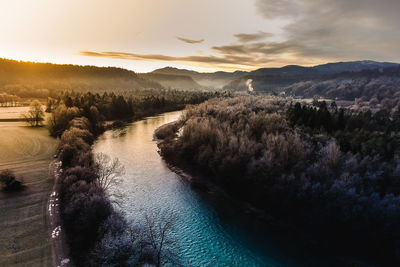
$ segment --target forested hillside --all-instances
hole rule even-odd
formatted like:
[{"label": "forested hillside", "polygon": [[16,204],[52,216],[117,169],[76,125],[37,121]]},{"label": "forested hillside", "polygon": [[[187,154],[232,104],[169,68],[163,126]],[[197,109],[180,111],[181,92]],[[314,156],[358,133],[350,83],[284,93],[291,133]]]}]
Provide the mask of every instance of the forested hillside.
[{"label": "forested hillside", "polygon": [[280,68],[264,68],[249,72],[244,71],[205,73],[168,67],[156,70],[150,73],[137,74],[132,71],[120,68],[70,65],[61,65],[45,63],[20,62],[13,60],[0,59],[0,93],[8,99],[17,97],[24,98],[45,98],[49,96],[53,97],[62,91],[93,91],[102,92],[106,91],[144,93],[141,91],[169,89],[197,91],[211,91],[221,89],[225,91],[253,91],[257,92],[288,95],[303,98],[309,98],[317,96],[333,99],[348,100],[358,99],[380,103],[399,98],[400,94],[400,69],[398,64],[392,63],[382,63],[370,61],[345,62],[333,63],[311,67],[287,66]]},{"label": "forested hillside", "polygon": [[158,73],[142,73],[144,74],[139,74],[139,77],[142,77],[148,80],[151,80],[157,82],[166,88],[176,89],[183,90],[203,90],[207,89],[207,88],[199,84],[195,81],[194,81],[192,77],[183,75],[177,75]]},{"label": "forested hillside", "polygon": [[243,76],[248,73],[243,71],[227,72],[221,71],[209,73],[205,73],[199,72],[183,69],[179,69],[171,67],[166,67],[164,68],[155,70],[151,73],[158,74],[163,74],[183,76],[187,76],[191,78],[202,86],[207,88],[216,89],[220,89],[230,82]]},{"label": "forested hillside", "polygon": [[363,97],[369,100],[374,96],[383,97],[390,97],[399,90],[399,80],[400,76],[399,65],[394,63],[382,63],[370,61],[360,61],[356,62],[331,63],[314,67],[286,66],[282,68],[271,68],[259,69],[229,83],[223,89],[234,91],[245,91],[249,90],[249,83],[254,91],[278,94],[282,93],[299,97],[312,97],[317,96],[350,100]]},{"label": "forested hillside", "polygon": [[46,63],[37,63],[17,61],[14,60],[0,59],[0,92],[16,95],[20,97],[42,97],[55,96],[61,91],[67,90],[84,91],[116,91],[136,89],[155,88],[163,88],[159,83],[142,78],[132,71],[113,67],[103,67],[70,65],[62,65]]},{"label": "forested hillside", "polygon": [[294,83],[282,89],[288,95],[307,97],[320,96],[333,99],[353,100],[356,98],[362,98],[362,100],[367,101],[372,100],[380,102],[385,99],[394,100],[398,99],[400,95],[400,67],[392,67],[390,68],[369,70],[365,70],[360,72],[354,73],[347,72],[332,76],[328,76],[323,79],[321,78],[307,80]]}]

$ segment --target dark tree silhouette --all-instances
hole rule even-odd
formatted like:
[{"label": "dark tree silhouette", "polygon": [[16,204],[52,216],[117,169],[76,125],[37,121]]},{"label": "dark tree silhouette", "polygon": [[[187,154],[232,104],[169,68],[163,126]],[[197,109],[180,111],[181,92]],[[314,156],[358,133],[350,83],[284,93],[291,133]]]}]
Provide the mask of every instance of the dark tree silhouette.
[{"label": "dark tree silhouette", "polygon": [[27,113],[23,114],[23,116],[26,121],[30,126],[35,127],[41,126],[44,120],[44,118],[45,114],[41,103],[37,100],[35,100],[31,102],[29,110]]}]

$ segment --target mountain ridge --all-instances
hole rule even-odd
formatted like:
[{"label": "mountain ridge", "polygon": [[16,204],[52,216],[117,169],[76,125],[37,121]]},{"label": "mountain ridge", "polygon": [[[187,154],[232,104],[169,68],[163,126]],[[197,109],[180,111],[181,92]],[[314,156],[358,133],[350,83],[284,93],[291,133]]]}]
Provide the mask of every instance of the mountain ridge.
[{"label": "mountain ridge", "polygon": [[[340,62],[330,63],[308,67],[293,65],[285,66],[281,68],[265,68],[256,70],[232,81],[223,88],[226,90],[239,91],[248,90],[248,82],[250,80],[255,91],[263,92],[280,91],[284,88],[296,83],[303,81],[332,79],[333,78],[339,78],[334,76],[356,76],[356,74],[360,74],[364,76],[373,75],[378,75],[386,69],[393,68],[400,66],[398,63],[384,62],[367,61],[360,61]],[[367,71],[375,71],[375,72],[367,73]]]},{"label": "mountain ridge", "polygon": [[[381,62],[369,60],[361,60],[357,61],[350,61],[332,62],[308,67],[299,65],[287,65],[282,67],[262,68],[247,72],[245,71],[240,71],[228,72],[220,71],[207,73],[199,72],[191,70],[175,68],[170,66],[154,70],[151,73],[174,75],[183,75],[192,77],[194,81],[205,87],[211,86],[215,86],[220,89],[229,89],[229,84],[237,82],[244,79],[254,79],[254,76],[266,76],[283,77],[289,80],[291,79],[287,76],[306,75],[329,75],[347,72],[359,72],[364,70],[377,69],[385,69],[383,68],[398,66],[400,63],[386,62]],[[215,81],[213,83],[209,81]]]},{"label": "mountain ridge", "polygon": [[[42,92],[43,97],[53,91],[68,90],[86,91],[91,90],[103,90],[123,91],[148,88],[155,89],[200,90],[204,91],[210,90],[245,91],[249,90],[249,82],[256,92],[276,93],[285,92],[298,96],[310,96],[316,94],[334,97],[338,96],[347,98],[363,96],[363,92],[360,87],[362,83],[365,88],[368,81],[373,79],[377,88],[384,88],[386,96],[390,90],[395,91],[400,90],[400,76],[397,69],[400,65],[392,62],[380,62],[368,60],[341,62],[334,62],[308,67],[296,65],[289,65],[277,68],[261,68],[250,72],[240,71],[230,72],[220,71],[209,73],[202,73],[191,70],[168,67],[157,69],[148,73],[138,73],[123,68],[111,67],[83,66],[79,65],[26,62],[6,59],[0,59],[0,92],[12,93],[18,91],[20,95],[29,96],[32,90]],[[347,81],[348,86],[352,93],[342,91],[343,81]],[[373,92],[369,89],[367,97],[371,97]],[[383,76],[391,78],[386,79],[382,79]]]}]

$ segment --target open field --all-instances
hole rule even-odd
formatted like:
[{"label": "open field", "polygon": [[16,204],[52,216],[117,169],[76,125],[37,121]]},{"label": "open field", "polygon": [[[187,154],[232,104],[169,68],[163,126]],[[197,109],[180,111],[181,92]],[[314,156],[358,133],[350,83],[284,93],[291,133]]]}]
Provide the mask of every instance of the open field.
[{"label": "open field", "polygon": [[29,110],[29,106],[23,106],[21,107],[0,107],[0,122],[7,122],[22,121],[22,119],[21,115]]},{"label": "open field", "polygon": [[[17,107],[0,107],[0,122],[23,122],[24,120],[22,116],[22,114],[27,113],[29,110],[29,106],[21,106]],[[45,121],[50,114],[51,113],[45,113]],[[43,104],[42,109],[44,110],[47,108]],[[7,124],[3,124],[2,126],[6,125],[10,125],[8,123]]]},{"label": "open field", "polygon": [[49,240],[48,223],[46,219],[46,205],[54,181],[49,173],[49,166],[56,147],[56,140],[50,137],[46,128],[28,128],[23,122],[7,121],[18,114],[9,109],[9,116],[2,114],[0,116],[4,121],[0,121],[0,170],[11,169],[18,177],[22,177],[26,188],[21,192],[11,194],[0,192],[0,266],[52,266],[52,254]]}]

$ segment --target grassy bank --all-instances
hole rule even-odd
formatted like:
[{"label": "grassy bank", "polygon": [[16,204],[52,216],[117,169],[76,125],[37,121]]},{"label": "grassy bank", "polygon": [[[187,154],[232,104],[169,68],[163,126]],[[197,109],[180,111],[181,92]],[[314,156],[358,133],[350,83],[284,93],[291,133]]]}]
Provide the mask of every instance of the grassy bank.
[{"label": "grassy bank", "polygon": [[9,169],[13,171],[18,177],[22,177],[26,187],[23,191],[15,193],[8,193],[0,192],[0,266],[47,266],[52,265],[52,256],[46,218],[46,206],[49,194],[53,184],[53,180],[49,173],[49,164],[55,151],[57,141],[49,136],[47,129],[43,128],[32,129],[26,126],[21,122],[8,122],[0,122],[0,170]]}]

